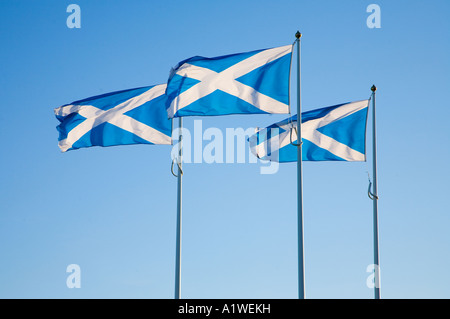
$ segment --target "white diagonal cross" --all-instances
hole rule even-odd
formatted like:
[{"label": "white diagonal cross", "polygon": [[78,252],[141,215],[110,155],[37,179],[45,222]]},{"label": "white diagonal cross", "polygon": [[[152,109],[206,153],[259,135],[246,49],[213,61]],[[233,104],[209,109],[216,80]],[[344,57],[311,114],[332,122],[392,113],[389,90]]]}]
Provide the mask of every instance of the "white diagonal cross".
[{"label": "white diagonal cross", "polygon": [[293,47],[290,45],[281,47],[265,50],[235,64],[221,72],[216,72],[207,68],[197,66],[187,63],[178,68],[176,74],[201,81],[177,96],[171,103],[169,108],[167,109],[169,117],[172,118],[175,113],[199,99],[219,90],[237,97],[264,111],[271,113],[288,113],[289,106],[255,90],[256,89],[235,80],[238,78],[270,62],[280,58],[285,55],[291,53]]},{"label": "white diagonal cross", "polygon": [[[335,155],[348,161],[365,161],[365,155],[334,139],[318,131],[318,129],[341,119],[368,107],[368,100],[363,100],[343,105],[331,111],[323,117],[315,119],[302,123],[301,129],[302,133],[302,138],[307,140],[321,148],[325,149]],[[292,138],[292,142],[297,141],[297,135],[295,131],[291,132],[291,128],[296,126],[297,121],[293,121],[292,123],[279,126],[279,128],[285,130],[277,136],[274,136],[279,140],[274,142],[278,147],[278,149],[290,144]],[[258,152],[258,156],[261,158],[267,155],[267,147],[262,147],[260,146],[257,148]]]},{"label": "white diagonal cross", "polygon": [[110,109],[105,111],[91,105],[69,105],[60,107],[54,110],[57,116],[66,116],[75,112],[86,118],[86,119],[70,131],[64,140],[59,141],[59,147],[64,152],[71,148],[82,136],[94,128],[102,124],[107,122],[132,133],[147,141],[156,144],[171,144],[171,137],[164,134],[155,129],[124,114],[125,113],[136,108],[153,99],[165,94],[166,84],[162,84],[153,87],[145,92],[139,95],[129,99]]}]

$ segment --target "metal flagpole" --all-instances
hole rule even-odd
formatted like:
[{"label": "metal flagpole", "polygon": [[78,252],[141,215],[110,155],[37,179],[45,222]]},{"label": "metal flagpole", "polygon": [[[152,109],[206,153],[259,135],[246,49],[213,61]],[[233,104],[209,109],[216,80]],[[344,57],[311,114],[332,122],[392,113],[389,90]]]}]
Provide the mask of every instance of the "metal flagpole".
[{"label": "metal flagpole", "polygon": [[181,249],[182,211],[182,177],[183,173],[182,168],[182,117],[179,117],[179,152],[177,160],[178,171],[177,178],[177,218],[176,241],[176,254],[175,277],[175,299],[180,299],[181,285]]},{"label": "metal flagpole", "polygon": [[302,188],[302,149],[301,126],[301,88],[300,65],[300,39],[302,35],[299,31],[295,34],[297,45],[297,94],[297,189],[298,193],[297,202],[298,240],[298,295],[299,299],[304,299],[305,297],[304,265],[303,221],[303,211]]},{"label": "metal flagpole", "polygon": [[373,206],[373,219],[374,253],[374,264],[375,268],[374,270],[375,274],[374,281],[374,287],[375,299],[380,299],[380,275],[379,258],[378,235],[378,208],[377,179],[377,159],[376,136],[376,122],[375,97],[377,88],[374,84],[371,88],[372,94],[372,120],[373,152],[373,190],[372,194]]}]

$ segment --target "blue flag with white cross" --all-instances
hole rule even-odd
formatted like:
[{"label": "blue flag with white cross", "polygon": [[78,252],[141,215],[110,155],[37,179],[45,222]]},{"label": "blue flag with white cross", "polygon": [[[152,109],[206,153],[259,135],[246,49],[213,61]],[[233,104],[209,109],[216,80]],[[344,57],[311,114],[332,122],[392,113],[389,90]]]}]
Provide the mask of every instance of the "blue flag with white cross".
[{"label": "blue flag with white cross", "polygon": [[246,114],[289,113],[289,83],[292,49],[292,45],[210,58],[196,56],[180,62],[172,71],[168,81],[166,93],[168,97],[167,105],[168,118],[190,116],[210,116],[234,114]]},{"label": "blue flag with white cross", "polygon": [[[301,135],[302,139],[302,161],[365,161],[365,140],[368,109],[368,100],[358,101],[331,106],[302,113]],[[279,162],[297,162],[297,114],[287,119],[260,130],[254,135],[249,138],[250,148],[253,154],[263,160],[269,160]]]},{"label": "blue flag with white cross", "polygon": [[166,103],[166,98],[165,94],[166,84],[138,88],[114,92],[92,97],[74,102],[57,108],[53,111],[60,124],[56,127],[59,132],[58,144],[62,152],[82,148],[94,146],[107,146],[137,144],[171,144],[172,120],[168,119],[165,107]]}]

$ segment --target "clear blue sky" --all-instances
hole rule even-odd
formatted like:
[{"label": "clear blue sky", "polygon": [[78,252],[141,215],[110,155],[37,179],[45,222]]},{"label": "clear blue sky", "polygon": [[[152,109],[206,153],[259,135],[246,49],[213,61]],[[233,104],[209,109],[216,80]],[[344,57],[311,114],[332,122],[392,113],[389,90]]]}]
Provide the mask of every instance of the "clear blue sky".
[{"label": "clear blue sky", "polygon": [[[170,174],[170,146],[135,145],[104,148],[96,147],[61,153],[57,145],[57,123],[52,109],[72,101],[112,91],[164,83],[173,65],[193,55],[216,56],[290,44],[298,28],[302,33],[302,109],[306,110],[369,97],[371,84],[377,84],[378,155],[381,294],[383,298],[450,298],[450,210],[448,206],[450,135],[448,131],[450,70],[449,1],[284,1],[86,1],[43,1],[1,0],[0,5],[0,143],[0,298],[173,298],[174,285],[176,209],[176,179]],[[296,164],[283,164],[276,175],[260,175],[260,164],[201,164],[185,164],[183,215],[182,288],[183,298],[297,298]],[[364,163],[304,162],[304,203],[306,298],[373,298],[373,291],[366,286],[366,267],[372,263],[372,202],[366,197],[371,161]],[[266,126],[287,117],[282,115],[203,117],[203,129]],[[66,266],[77,263],[81,268],[81,289],[66,287]],[[81,29],[68,29],[66,7],[73,2],[81,7]],[[381,7],[381,29],[368,29],[366,7],[373,2]],[[185,118],[185,126],[192,129],[195,118]]]}]

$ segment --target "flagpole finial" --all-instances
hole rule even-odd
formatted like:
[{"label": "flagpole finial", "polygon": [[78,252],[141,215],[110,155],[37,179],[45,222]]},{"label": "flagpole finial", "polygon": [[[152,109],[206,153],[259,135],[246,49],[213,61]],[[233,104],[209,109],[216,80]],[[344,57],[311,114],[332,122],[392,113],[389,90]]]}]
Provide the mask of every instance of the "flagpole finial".
[{"label": "flagpole finial", "polygon": [[295,35],[296,38],[299,39],[300,39],[302,35],[298,30]]},{"label": "flagpole finial", "polygon": [[371,91],[374,92],[378,89],[376,87],[374,84],[371,88]]}]

